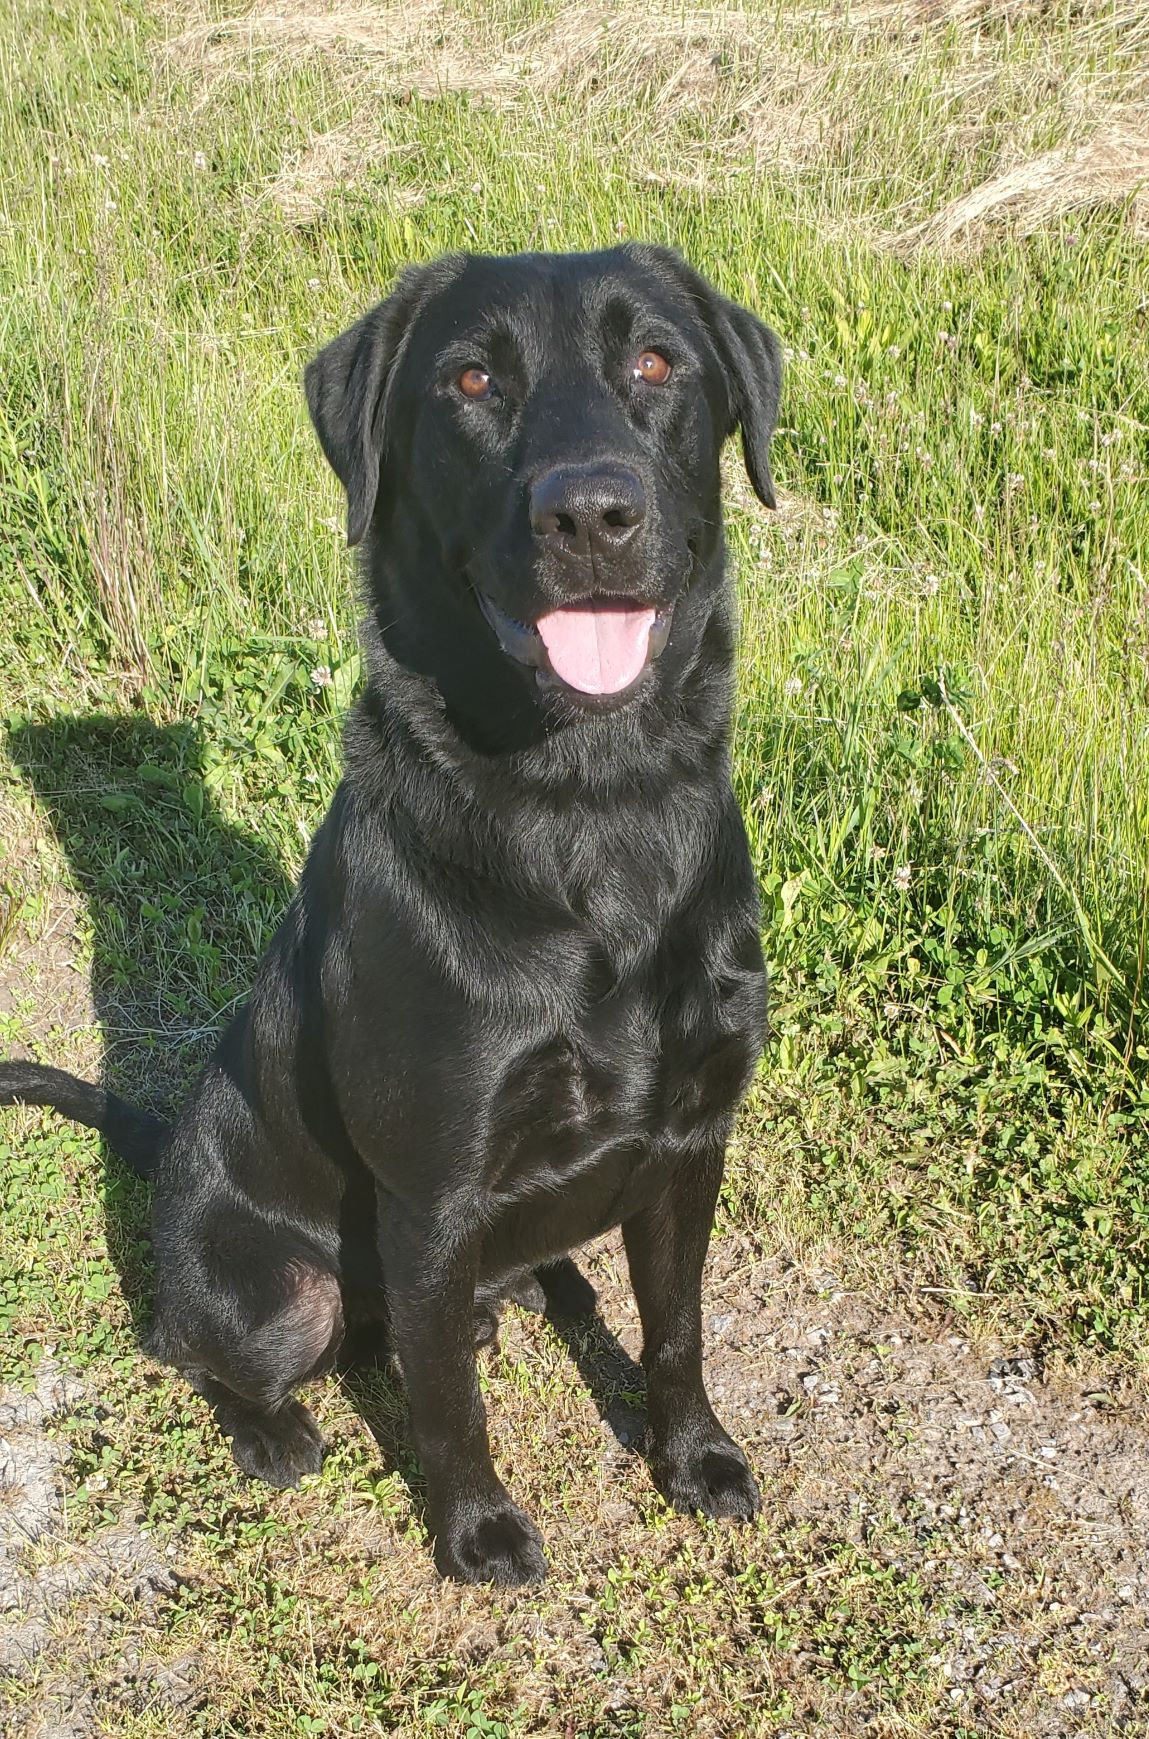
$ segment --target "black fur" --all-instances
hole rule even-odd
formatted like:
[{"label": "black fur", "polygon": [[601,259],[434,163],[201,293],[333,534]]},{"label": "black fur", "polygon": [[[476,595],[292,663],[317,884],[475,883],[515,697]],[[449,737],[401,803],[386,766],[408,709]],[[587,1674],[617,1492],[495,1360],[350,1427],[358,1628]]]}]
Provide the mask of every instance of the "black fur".
[{"label": "black fur", "polygon": [[[363,542],[367,686],[346,727],[346,774],[251,992],[172,1130],[60,1072],[20,1063],[0,1069],[0,1098],[52,1104],[99,1129],[145,1173],[160,1150],[154,1218],[158,1280],[153,1348],[212,1400],[242,1467],[282,1485],[319,1466],[323,1445],[292,1391],[332,1361],[348,1322],[385,1322],[405,1379],[441,1570],[466,1580],[530,1581],[546,1571],[540,1539],[491,1466],[473,1352],[507,1296],[571,1311],[593,1308],[593,1295],[566,1253],[621,1222],[644,1332],[652,1470],[669,1500],[689,1511],[749,1518],[760,1502],[746,1459],[714,1417],[701,1378],[700,1283],[728,1131],[759,1052],[765,1010],[756,889],[728,769],[735,615],[724,565],[718,466],[721,443],[739,425],[752,484],[773,505],[768,453],[781,375],[778,340],[665,249],[625,246],[598,255],[449,258],[405,273],[393,296],[319,354],[306,370],[307,399],[325,452],[347,490],[349,540]],[[557,680],[531,626],[546,610],[594,595],[657,608],[664,644],[625,691],[593,697]],[[652,386],[634,367],[648,349],[671,362],[670,379]],[[458,380],[476,367],[492,378],[489,398],[465,398]],[[549,518],[531,511],[545,480]],[[610,507],[622,477],[628,513]]]}]

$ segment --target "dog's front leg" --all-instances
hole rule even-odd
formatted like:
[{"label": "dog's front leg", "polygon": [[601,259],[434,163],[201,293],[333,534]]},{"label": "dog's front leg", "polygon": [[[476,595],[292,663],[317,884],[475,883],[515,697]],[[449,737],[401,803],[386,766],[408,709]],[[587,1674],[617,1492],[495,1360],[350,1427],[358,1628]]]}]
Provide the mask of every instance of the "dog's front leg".
[{"label": "dog's front leg", "polygon": [[701,1303],[702,1274],[723,1168],[723,1149],[720,1145],[699,1160],[685,1159],[662,1195],[651,1206],[624,1222],[622,1227],[630,1272],[643,1327],[651,1471],[663,1495],[679,1510],[749,1520],[760,1510],[760,1494],[743,1452],[720,1425],[707,1398],[702,1372]]},{"label": "dog's front leg", "polygon": [[541,1581],[548,1570],[540,1536],[527,1515],[512,1502],[492,1463],[474,1356],[474,1309],[477,1249],[457,1247],[444,1258],[441,1223],[400,1213],[390,1200],[381,1207],[381,1243],[393,1346],[403,1374],[415,1443],[426,1479],[429,1520],[435,1543],[435,1561],[442,1574],[460,1581],[512,1585]]}]

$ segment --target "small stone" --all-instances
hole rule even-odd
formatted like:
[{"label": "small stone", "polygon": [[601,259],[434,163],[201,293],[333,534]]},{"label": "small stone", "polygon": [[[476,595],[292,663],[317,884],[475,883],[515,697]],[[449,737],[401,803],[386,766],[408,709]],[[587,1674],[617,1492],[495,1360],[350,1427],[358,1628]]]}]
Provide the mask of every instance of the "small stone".
[{"label": "small stone", "polygon": [[1033,1358],[1022,1354],[1016,1354],[996,1358],[991,1362],[987,1374],[992,1379],[1012,1379],[1016,1381],[1028,1382],[1033,1380],[1037,1373],[1037,1364]]}]

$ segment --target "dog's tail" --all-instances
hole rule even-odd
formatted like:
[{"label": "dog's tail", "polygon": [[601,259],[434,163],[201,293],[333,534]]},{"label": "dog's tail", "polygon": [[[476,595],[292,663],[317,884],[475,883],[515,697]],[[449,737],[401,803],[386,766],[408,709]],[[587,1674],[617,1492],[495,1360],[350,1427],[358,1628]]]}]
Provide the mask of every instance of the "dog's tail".
[{"label": "dog's tail", "polygon": [[98,1130],[137,1175],[146,1178],[153,1176],[170,1127],[161,1119],[132,1105],[115,1094],[61,1070],[32,1063],[10,1062],[0,1064],[0,1104],[21,1103],[51,1107],[76,1121]]}]

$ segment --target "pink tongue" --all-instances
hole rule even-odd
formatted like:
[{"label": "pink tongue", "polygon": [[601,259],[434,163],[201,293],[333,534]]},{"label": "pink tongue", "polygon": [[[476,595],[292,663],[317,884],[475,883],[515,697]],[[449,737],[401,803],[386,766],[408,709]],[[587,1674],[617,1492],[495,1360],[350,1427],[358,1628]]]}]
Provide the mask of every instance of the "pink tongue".
[{"label": "pink tongue", "polygon": [[639,676],[647,659],[649,634],[655,619],[654,608],[628,609],[577,605],[556,609],[538,619],[536,626],[546,648],[554,672],[571,687],[588,694],[608,694],[623,690]]}]

